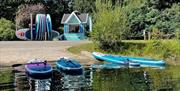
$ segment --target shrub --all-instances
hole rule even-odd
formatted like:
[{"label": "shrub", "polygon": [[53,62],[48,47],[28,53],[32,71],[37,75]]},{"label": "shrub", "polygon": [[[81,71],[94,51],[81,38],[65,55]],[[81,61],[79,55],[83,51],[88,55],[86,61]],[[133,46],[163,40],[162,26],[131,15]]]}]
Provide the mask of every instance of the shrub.
[{"label": "shrub", "polygon": [[122,46],[121,40],[124,38],[127,31],[125,30],[128,30],[126,18],[126,13],[118,6],[114,7],[110,6],[113,5],[109,2],[110,3],[101,3],[100,0],[97,0],[96,3],[96,11],[94,11],[94,20],[96,20],[94,24],[94,29],[91,35],[92,39],[93,40],[98,44],[101,49],[108,50],[119,51],[121,48],[121,44]]},{"label": "shrub", "polygon": [[175,33],[176,37],[176,39],[179,39],[180,41],[180,28],[177,28]]},{"label": "shrub", "polygon": [[156,28],[153,28],[152,31],[151,38],[154,40],[162,39],[164,34],[162,34],[164,33],[160,31]]},{"label": "shrub", "polygon": [[10,21],[3,18],[1,18],[0,21],[0,38],[1,42],[3,40],[11,40],[15,39],[15,25]]},{"label": "shrub", "polygon": [[19,28],[26,27],[30,27],[28,26],[30,22],[30,14],[33,14],[34,19],[35,17],[35,15],[41,13],[45,13],[45,8],[43,4],[34,4],[36,5],[31,4],[27,5],[29,4],[22,4],[24,5],[20,5],[18,8],[18,10],[16,14],[16,22],[17,26],[21,27]]}]

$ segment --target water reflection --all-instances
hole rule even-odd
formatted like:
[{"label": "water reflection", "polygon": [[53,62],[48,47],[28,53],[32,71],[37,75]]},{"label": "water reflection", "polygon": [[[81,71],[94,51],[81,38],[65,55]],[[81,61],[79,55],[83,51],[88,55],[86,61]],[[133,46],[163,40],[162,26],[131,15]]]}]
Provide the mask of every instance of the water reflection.
[{"label": "water reflection", "polygon": [[18,72],[18,71],[14,74],[15,76],[15,91],[179,91],[180,89],[180,79],[173,78],[173,72],[166,69],[168,68],[164,69],[142,68],[130,68],[110,69],[95,69],[90,67],[86,67],[85,69],[84,67],[84,74],[80,76],[72,76],[61,73],[59,71],[55,70],[53,71],[53,75],[51,79],[42,80],[38,80],[32,79],[26,76],[27,75],[23,72]]},{"label": "water reflection", "polygon": [[127,69],[109,70],[103,70],[103,69],[96,71],[93,72],[93,90],[96,91],[176,91],[175,84],[172,78],[172,74],[171,73],[164,70],[156,69],[145,69],[139,68],[141,69]]}]

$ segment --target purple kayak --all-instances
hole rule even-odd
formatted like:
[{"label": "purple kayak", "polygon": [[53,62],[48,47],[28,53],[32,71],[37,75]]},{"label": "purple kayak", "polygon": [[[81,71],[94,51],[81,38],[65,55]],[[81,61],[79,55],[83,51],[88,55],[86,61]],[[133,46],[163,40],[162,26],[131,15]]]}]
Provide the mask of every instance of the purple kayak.
[{"label": "purple kayak", "polygon": [[34,79],[46,79],[51,78],[52,74],[52,66],[45,61],[44,60],[36,59],[32,59],[34,60],[30,60],[25,66],[26,72],[28,76]]}]

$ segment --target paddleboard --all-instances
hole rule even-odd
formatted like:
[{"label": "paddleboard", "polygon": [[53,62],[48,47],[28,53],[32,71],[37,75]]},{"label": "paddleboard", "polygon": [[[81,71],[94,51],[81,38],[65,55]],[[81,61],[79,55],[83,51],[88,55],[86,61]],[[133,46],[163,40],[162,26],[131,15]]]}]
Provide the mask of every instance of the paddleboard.
[{"label": "paddleboard", "polygon": [[52,74],[52,66],[45,61],[46,60],[37,59],[33,59],[29,61],[28,62],[25,66],[25,69],[28,76],[34,79],[47,79],[51,78]]}]

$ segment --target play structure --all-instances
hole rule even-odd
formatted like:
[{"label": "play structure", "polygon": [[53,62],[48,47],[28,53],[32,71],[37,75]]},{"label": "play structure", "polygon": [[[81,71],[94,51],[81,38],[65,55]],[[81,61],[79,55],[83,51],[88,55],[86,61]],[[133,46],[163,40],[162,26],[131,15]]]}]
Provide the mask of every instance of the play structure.
[{"label": "play structure", "polygon": [[92,30],[92,20],[88,13],[80,13],[77,11],[75,11],[70,14],[64,14],[62,20],[61,19],[61,24],[64,24],[64,34],[60,37],[64,40],[82,40],[86,38],[86,33],[87,31],[91,32]]},{"label": "play structure", "polygon": [[66,40],[81,40],[86,39],[86,36],[87,32],[91,32],[92,30],[92,20],[88,13],[80,13],[77,11],[75,11],[70,14],[64,14],[60,23],[64,25],[64,33],[61,35],[57,32],[53,30],[52,29],[52,23],[51,18],[49,14],[37,14],[35,18],[35,23],[33,23],[33,18],[31,14],[31,21],[30,26],[29,28],[17,29],[16,34],[17,38],[24,40],[51,40],[55,39]]},{"label": "play structure", "polygon": [[51,18],[49,14],[45,15],[47,14],[37,14],[35,20],[35,24],[33,24],[33,19],[31,14],[31,21],[30,28],[18,29],[16,32],[17,39],[18,38],[24,40],[53,40],[53,39],[58,37],[59,35],[59,33],[53,30],[52,29],[52,23]]}]

